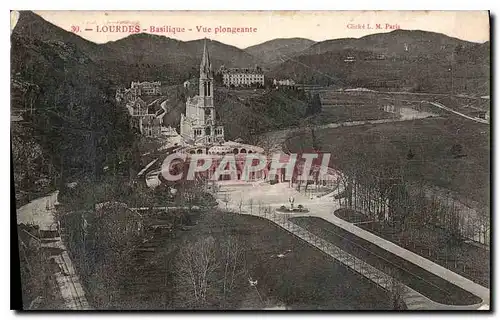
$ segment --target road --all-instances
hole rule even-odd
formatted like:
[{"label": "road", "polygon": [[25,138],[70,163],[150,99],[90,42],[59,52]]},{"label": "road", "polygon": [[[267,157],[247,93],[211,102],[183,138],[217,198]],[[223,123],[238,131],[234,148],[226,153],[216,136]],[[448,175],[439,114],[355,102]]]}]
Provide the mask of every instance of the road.
[{"label": "road", "polygon": [[459,112],[443,105],[439,103],[435,102],[425,101],[423,101],[421,102],[425,102],[442,109],[453,113],[470,120],[480,123],[485,124],[489,124],[489,122],[488,120],[472,117]]},{"label": "road", "polygon": [[48,259],[47,264],[52,258],[57,263],[59,271],[55,273],[55,278],[61,292],[61,295],[64,300],[64,305],[65,309],[74,310],[89,310],[91,309],[85,296],[85,294],[77,273],[73,265],[66,248],[60,236],[58,224],[55,217],[55,205],[57,202],[58,190],[47,196],[36,199],[18,209],[17,212],[17,223],[32,224],[38,226],[40,231],[45,231],[46,238],[41,238],[42,248],[51,249],[52,254]]}]

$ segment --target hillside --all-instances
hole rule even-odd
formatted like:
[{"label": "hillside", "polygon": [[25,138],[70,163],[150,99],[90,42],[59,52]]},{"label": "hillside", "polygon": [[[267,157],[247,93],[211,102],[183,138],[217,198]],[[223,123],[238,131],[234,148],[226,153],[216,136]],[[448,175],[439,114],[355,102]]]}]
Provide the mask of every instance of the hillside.
[{"label": "hillside", "polygon": [[[268,131],[299,125],[305,114],[307,106],[307,98],[303,91],[268,90],[260,89],[256,91],[252,89],[244,90],[230,90],[219,86],[214,92],[214,101],[218,118],[224,126],[226,138],[232,140],[239,138],[250,140],[254,134],[259,134]],[[163,120],[165,125],[179,128],[181,113],[185,113],[185,100],[187,96],[191,96],[198,93],[193,90],[186,89],[181,86],[171,86],[168,91],[169,99],[167,112]]]},{"label": "hillside", "polygon": [[[141,63],[162,64],[167,62],[171,64],[188,63],[195,63],[199,64],[203,50],[203,46],[205,39],[192,40],[186,42],[162,36],[143,33],[129,35],[129,36],[115,41],[100,45],[118,54],[115,58],[129,63]],[[227,45],[217,41],[206,39],[207,45],[213,65],[216,67],[222,63],[230,67],[235,67],[252,66],[259,62],[256,58],[242,50],[233,46]]]},{"label": "hillside", "polygon": [[[141,81],[154,79],[169,84],[175,84],[181,82],[190,77],[197,74],[203,46],[204,39],[183,42],[163,36],[144,34],[133,34],[119,40],[102,44],[97,44],[84,39],[73,33],[64,30],[54,25],[32,12],[28,11],[21,11],[19,19],[12,33],[12,38],[24,38],[32,41],[36,40],[38,44],[47,42],[56,43],[60,42],[67,46],[71,47],[81,55],[89,59],[97,65],[100,72],[105,78],[119,85],[126,85],[133,81]],[[252,67],[257,64],[263,64],[260,60],[241,49],[212,40],[206,40],[214,68],[224,64],[229,67]]]},{"label": "hillside", "polygon": [[315,44],[315,42],[311,40],[302,38],[290,38],[288,39],[275,39],[256,45],[247,48],[244,50],[253,56],[258,57],[263,63],[263,67],[271,67],[284,61],[300,52],[305,50]]},{"label": "hillside", "polygon": [[386,33],[371,34],[360,38],[346,38],[322,41],[299,53],[301,55],[322,54],[327,52],[344,50],[349,49],[361,51],[370,51],[379,54],[383,54],[389,57],[399,57],[403,55],[407,57],[430,57],[436,54],[444,52],[450,54],[459,46],[466,48],[477,44],[470,42],[447,36],[443,34],[418,30],[403,30],[401,29]]},{"label": "hillside", "polygon": [[[46,191],[69,179],[82,175],[97,179],[106,164],[110,165],[125,158],[134,141],[133,137],[128,128],[128,122],[123,111],[118,109],[113,100],[114,93],[113,86],[99,62],[85,52],[91,45],[77,37],[60,29],[54,29],[55,38],[64,40],[39,39],[43,36],[35,32],[23,34],[17,27],[21,29],[31,20],[37,22],[31,13],[23,14],[11,37],[11,110],[13,115],[21,116],[21,121],[11,122],[13,163],[15,170],[16,197],[21,205],[25,195]],[[53,28],[50,25],[40,27]]]},{"label": "hillside", "polygon": [[21,37],[44,42],[48,41],[53,42],[59,41],[69,46],[76,48],[89,58],[95,61],[110,59],[115,53],[110,51],[105,47],[82,38],[73,33],[67,31],[45,20],[31,11],[20,11],[20,15],[16,25],[12,33],[11,37]]},{"label": "hillside", "polygon": [[[215,71],[221,64],[230,67],[248,67],[257,64],[272,68],[267,78],[292,78],[301,83],[328,85],[333,84],[344,86],[363,86],[379,90],[401,90],[439,92],[452,92],[489,95],[490,43],[479,44],[465,41],[437,33],[415,30],[396,30],[388,33],[374,34],[357,39],[351,38],[328,40],[316,43],[304,38],[276,39],[250,47],[244,50],[212,40],[206,40]],[[22,12],[11,37],[40,41],[35,45],[51,43],[66,46],[85,59],[92,61],[93,67],[82,72],[92,72],[94,76],[111,81],[115,85],[126,86],[132,81],[158,80],[168,85],[178,84],[198,74],[198,68],[204,39],[185,42],[158,35],[134,34],[122,39],[104,44],[95,44],[49,23],[32,12]],[[347,56],[355,56],[356,62],[344,62]],[[294,57],[283,62],[285,57]]]},{"label": "hillside", "polygon": [[241,138],[247,140],[252,138],[252,135],[293,126],[298,126],[305,116],[307,105],[307,99],[303,91],[293,90],[288,91],[280,90],[264,90],[260,91],[248,90],[232,91],[222,88],[216,91],[214,100],[217,107],[217,114],[225,128],[226,138],[231,139]]},{"label": "hillside", "polygon": [[[120,73],[120,80],[127,83],[134,79],[142,81],[152,79],[156,79],[169,84],[179,83],[197,74],[203,50],[204,39],[189,41],[185,42],[162,36],[141,33],[132,35],[113,42],[109,42],[101,45],[108,51],[117,54],[105,64],[111,74]],[[241,49],[212,40],[207,40],[207,44],[214,70],[223,65],[230,67],[252,67],[260,62],[256,59]],[[127,74],[121,74],[119,70],[122,70],[125,63]]]},{"label": "hillside", "polygon": [[[295,57],[274,67],[268,76],[278,78],[292,78],[301,83],[328,85],[334,84],[349,87],[363,87],[379,90],[397,90],[421,92],[447,93],[451,92],[478,95],[489,95],[489,75],[490,71],[489,42],[482,44],[473,43],[430,32],[398,30],[390,33],[372,35],[357,39],[345,39],[329,40],[315,44]],[[348,57],[353,57],[352,61],[345,61]]]}]

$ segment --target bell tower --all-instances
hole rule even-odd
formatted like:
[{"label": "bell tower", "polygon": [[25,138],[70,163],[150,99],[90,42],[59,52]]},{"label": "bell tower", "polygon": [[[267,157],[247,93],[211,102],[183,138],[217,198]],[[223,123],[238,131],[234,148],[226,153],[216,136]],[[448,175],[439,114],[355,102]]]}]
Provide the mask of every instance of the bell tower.
[{"label": "bell tower", "polygon": [[216,120],[216,114],[213,97],[214,89],[214,81],[211,64],[207,47],[206,38],[204,42],[203,54],[200,65],[199,90],[199,94],[192,98],[188,98],[186,102],[186,114],[181,116],[181,135],[188,137],[192,140],[194,144],[211,144],[224,142],[224,130],[223,126],[218,124]]},{"label": "bell tower", "polygon": [[213,98],[213,79],[212,68],[206,44],[206,39],[205,39],[202,59],[200,65],[199,91],[199,96],[206,98],[208,97]]}]

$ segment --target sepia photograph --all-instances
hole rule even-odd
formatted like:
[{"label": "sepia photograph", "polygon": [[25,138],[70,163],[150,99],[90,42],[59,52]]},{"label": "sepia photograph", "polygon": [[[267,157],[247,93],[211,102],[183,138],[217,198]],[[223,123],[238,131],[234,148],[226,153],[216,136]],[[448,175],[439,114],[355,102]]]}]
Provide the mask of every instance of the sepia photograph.
[{"label": "sepia photograph", "polygon": [[10,140],[13,256],[10,285],[19,291],[19,311],[183,311],[188,310],[291,311],[314,310],[349,311],[491,311],[491,108],[490,13],[486,11],[14,11],[10,11]]}]

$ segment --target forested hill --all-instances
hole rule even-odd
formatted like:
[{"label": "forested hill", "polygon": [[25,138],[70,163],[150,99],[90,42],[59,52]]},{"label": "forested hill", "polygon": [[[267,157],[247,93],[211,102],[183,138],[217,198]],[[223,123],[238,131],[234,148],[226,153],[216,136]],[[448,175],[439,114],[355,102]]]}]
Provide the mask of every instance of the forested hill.
[{"label": "forested hill", "polygon": [[[34,13],[29,11],[21,11],[19,19],[13,31],[12,37],[22,37],[43,42],[57,42],[73,48],[80,54],[90,59],[99,69],[100,75],[121,85],[128,85],[132,81],[141,81],[155,79],[165,84],[177,84],[197,75],[205,39],[189,41],[182,41],[159,35],[154,35],[143,33],[129,35],[124,38],[102,44],[93,43],[50,23]],[[263,62],[259,59],[243,50],[236,47],[212,40],[207,40],[207,45],[214,69],[222,65],[229,67],[252,67]]]},{"label": "forested hill", "polygon": [[350,87],[364,87],[377,90],[387,90],[444,93],[460,93],[472,95],[489,95],[490,55],[489,42],[479,44],[458,39],[437,33],[417,30],[396,30],[388,33],[374,34],[359,38],[334,39],[315,43],[283,63],[274,66],[268,76],[274,78],[291,78],[300,83],[327,85],[334,84]]},{"label": "forested hill", "polygon": [[[79,177],[86,177],[90,179],[99,179],[104,167],[120,162],[130,156],[135,136],[129,131],[127,115],[114,104],[114,83],[106,75],[96,60],[71,41],[39,39],[36,34],[24,33],[15,29],[11,37],[11,90],[12,94],[11,109],[12,115],[23,117],[12,122],[12,147],[16,193],[18,200],[28,193],[57,188],[62,182]],[[32,18],[30,13],[21,15],[19,27],[23,27],[23,22]],[[75,39],[71,34],[65,35],[63,30],[59,30],[61,39]]]}]

